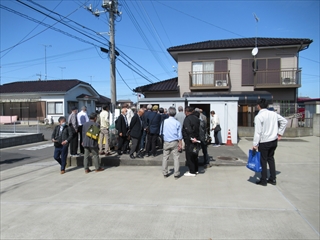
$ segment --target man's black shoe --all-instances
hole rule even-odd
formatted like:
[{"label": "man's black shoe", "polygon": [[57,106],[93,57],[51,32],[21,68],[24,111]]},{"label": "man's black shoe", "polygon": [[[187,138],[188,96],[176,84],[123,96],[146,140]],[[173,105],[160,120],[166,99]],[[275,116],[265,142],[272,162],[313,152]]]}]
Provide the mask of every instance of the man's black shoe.
[{"label": "man's black shoe", "polygon": [[256,182],[257,185],[267,186],[267,183],[266,182],[262,182],[261,180],[257,181]]},{"label": "man's black shoe", "polygon": [[267,183],[274,185],[276,185],[276,180],[269,180],[268,178]]},{"label": "man's black shoe", "polygon": [[139,154],[135,157],[139,158],[143,158],[144,157],[140,154]]},{"label": "man's black shoe", "polygon": [[130,154],[130,158],[132,159],[136,159],[135,158],[133,154]]},{"label": "man's black shoe", "polygon": [[127,151],[123,151],[123,154],[128,154],[128,152]]},{"label": "man's black shoe", "polygon": [[175,181],[176,180],[180,178],[180,174],[179,176],[174,176]]},{"label": "man's black shoe", "polygon": [[168,178],[169,176],[169,174],[163,175],[165,177],[163,178]]},{"label": "man's black shoe", "polygon": [[118,151],[118,155],[122,155],[121,151]]}]

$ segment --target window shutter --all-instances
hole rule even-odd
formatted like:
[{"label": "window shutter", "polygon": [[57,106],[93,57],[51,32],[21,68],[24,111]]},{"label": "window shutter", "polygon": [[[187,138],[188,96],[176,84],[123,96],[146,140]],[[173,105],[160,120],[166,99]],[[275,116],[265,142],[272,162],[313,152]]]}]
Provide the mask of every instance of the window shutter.
[{"label": "window shutter", "polygon": [[242,59],[242,84],[243,86],[250,85],[254,85],[254,78],[253,69],[252,62],[253,64],[253,59]]},{"label": "window shutter", "polygon": [[275,58],[277,59],[268,59],[267,62],[267,72],[268,70],[267,78],[267,82],[269,83],[273,83],[280,84],[280,58]]},{"label": "window shutter", "polygon": [[228,61],[226,60],[218,60],[214,62],[214,69],[215,75],[215,79],[223,80],[227,80],[228,65]]}]

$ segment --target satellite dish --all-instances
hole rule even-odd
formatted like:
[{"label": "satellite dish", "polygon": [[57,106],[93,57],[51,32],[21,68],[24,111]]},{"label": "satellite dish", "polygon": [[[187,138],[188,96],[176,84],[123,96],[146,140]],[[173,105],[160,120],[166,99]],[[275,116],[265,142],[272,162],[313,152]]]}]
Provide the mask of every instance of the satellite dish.
[{"label": "satellite dish", "polygon": [[256,56],[258,52],[258,48],[256,46],[254,49],[253,47],[252,54],[254,56]]}]

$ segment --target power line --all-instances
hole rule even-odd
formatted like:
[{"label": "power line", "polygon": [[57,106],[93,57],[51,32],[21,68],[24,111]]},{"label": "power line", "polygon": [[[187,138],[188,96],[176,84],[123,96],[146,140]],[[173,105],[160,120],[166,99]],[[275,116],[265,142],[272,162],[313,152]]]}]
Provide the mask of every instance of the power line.
[{"label": "power line", "polygon": [[[145,43],[156,60],[159,64],[164,70],[164,71],[168,71],[167,70],[163,63],[160,59],[158,55],[155,54],[155,51],[151,44],[149,40],[146,36],[140,25],[132,12],[130,8],[126,2],[127,1],[123,1],[124,5],[123,5],[128,14],[128,15],[132,22],[142,39]],[[134,4],[133,7],[135,8]]]},{"label": "power line", "polygon": [[[25,36],[16,44],[13,46],[2,56],[0,57],[2,58],[10,52],[17,46],[21,44],[25,38],[31,34],[40,24],[39,24],[36,26]],[[55,9],[61,4],[63,0],[62,0],[53,8]],[[48,17],[46,17],[40,22],[44,22],[44,20]],[[37,34],[32,37],[39,35]]]},{"label": "power line", "polygon": [[116,70],[118,74],[121,78],[122,80],[125,84],[130,90],[131,91],[133,91],[123,78],[121,74],[120,73],[116,67]]}]

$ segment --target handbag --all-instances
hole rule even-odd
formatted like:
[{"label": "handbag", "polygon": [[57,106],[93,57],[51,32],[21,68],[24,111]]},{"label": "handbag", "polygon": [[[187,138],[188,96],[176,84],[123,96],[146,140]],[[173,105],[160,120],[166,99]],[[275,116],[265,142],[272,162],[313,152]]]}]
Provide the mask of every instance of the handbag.
[{"label": "handbag", "polygon": [[214,128],[214,132],[222,131],[221,130],[221,129],[220,125],[216,125],[215,130]]},{"label": "handbag", "polygon": [[261,155],[258,151],[250,149],[249,152],[248,161],[246,167],[251,170],[255,172],[262,172],[262,169],[260,159]]},{"label": "handbag", "polygon": [[188,147],[188,152],[194,154],[194,155],[198,155],[198,154],[200,150],[200,144],[198,143],[190,143]]},{"label": "handbag", "polygon": [[100,131],[100,128],[95,125],[91,125],[88,130],[87,129],[86,136],[87,136],[92,139],[94,140],[98,140]]}]

